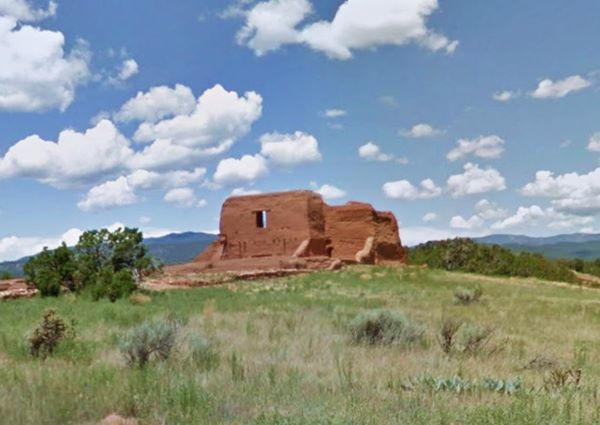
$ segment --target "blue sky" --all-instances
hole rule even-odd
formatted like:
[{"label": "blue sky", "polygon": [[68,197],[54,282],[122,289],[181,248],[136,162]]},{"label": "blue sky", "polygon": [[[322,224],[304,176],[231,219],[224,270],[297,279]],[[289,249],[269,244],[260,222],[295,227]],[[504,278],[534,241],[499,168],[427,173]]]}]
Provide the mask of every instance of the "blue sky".
[{"label": "blue sky", "polygon": [[600,148],[600,29],[597,24],[600,3],[592,0],[531,2],[527,1],[369,0],[169,1],[161,0],[46,1],[0,0],[0,260],[14,259],[60,241],[74,242],[81,230],[121,224],[140,227],[149,235],[188,230],[216,230],[221,202],[232,194],[297,189],[318,189],[331,204],[360,199],[397,214],[403,240],[410,244],[433,238],[494,233],[523,233],[533,235],[600,231],[600,170],[598,163]]}]

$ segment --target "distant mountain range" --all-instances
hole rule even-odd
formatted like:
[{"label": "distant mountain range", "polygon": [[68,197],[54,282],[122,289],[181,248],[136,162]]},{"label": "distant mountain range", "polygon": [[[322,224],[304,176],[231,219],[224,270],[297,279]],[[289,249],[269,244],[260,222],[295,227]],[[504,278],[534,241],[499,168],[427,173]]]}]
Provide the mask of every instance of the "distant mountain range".
[{"label": "distant mountain range", "polygon": [[[191,232],[175,233],[157,238],[147,238],[144,241],[151,255],[161,260],[166,265],[185,263],[192,260],[218,237],[212,234]],[[0,272],[7,272],[14,276],[23,276],[23,266],[30,257],[25,257],[16,261],[0,262]]]},{"label": "distant mountain range", "polygon": [[586,260],[592,260],[600,257],[600,234],[593,234],[575,233],[573,234],[566,234],[548,237],[533,237],[518,235],[492,235],[474,239],[477,243],[497,244],[516,251],[527,251],[541,254],[550,258],[580,258]]}]

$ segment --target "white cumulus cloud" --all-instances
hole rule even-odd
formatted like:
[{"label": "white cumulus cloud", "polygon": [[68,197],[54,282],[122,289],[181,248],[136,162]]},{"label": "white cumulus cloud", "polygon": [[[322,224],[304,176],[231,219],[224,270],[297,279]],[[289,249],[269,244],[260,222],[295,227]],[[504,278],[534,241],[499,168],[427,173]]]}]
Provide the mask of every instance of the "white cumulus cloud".
[{"label": "white cumulus cloud", "polygon": [[367,160],[385,162],[393,160],[394,156],[390,154],[386,154],[382,152],[379,146],[372,142],[369,142],[359,147],[358,152],[360,157]]},{"label": "white cumulus cloud", "polygon": [[148,92],[138,92],[136,96],[125,103],[114,117],[118,122],[139,121],[143,121],[153,123],[168,117],[172,117],[178,115],[188,115],[192,113],[196,106],[196,100],[191,89],[178,83],[174,88],[163,86],[152,87]]},{"label": "white cumulus cloud", "polygon": [[450,161],[455,161],[469,155],[473,155],[477,157],[489,159],[499,159],[504,152],[505,141],[500,137],[496,135],[490,135],[488,136],[480,136],[474,140],[463,139],[457,140],[457,146],[447,154],[447,159]]},{"label": "white cumulus cloud", "polygon": [[47,141],[36,135],[28,137],[18,142],[10,148],[4,157],[0,158],[0,178],[27,177],[57,187],[73,186],[122,169],[133,154],[128,141],[109,120],[103,120],[94,127],[82,133],[72,130],[65,130],[60,133],[57,142]]},{"label": "white cumulus cloud", "polygon": [[333,200],[343,198],[347,196],[347,192],[335,186],[329,184],[325,184],[316,190],[317,193],[321,194],[324,199],[329,200]]},{"label": "white cumulus cloud", "polygon": [[579,174],[575,172],[559,175],[555,175],[550,171],[538,171],[535,176],[535,180],[525,185],[521,191],[524,196],[548,198],[552,200],[552,204],[556,210],[564,212],[583,216],[590,215],[595,215],[600,213],[600,167],[586,174]]},{"label": "white cumulus cloud", "polygon": [[100,185],[93,187],[81,201],[77,204],[79,209],[86,212],[102,210],[134,204],[138,202],[138,198],[133,187],[129,183],[126,177],[120,177],[113,181],[109,181]]},{"label": "white cumulus cloud", "polygon": [[176,188],[169,191],[165,194],[164,199],[165,202],[170,203],[182,208],[189,208],[194,207],[201,208],[207,205],[206,201],[202,199],[198,199],[193,189],[188,187],[183,187],[181,188]]},{"label": "white cumulus cloud", "polygon": [[417,187],[407,180],[394,181],[385,183],[382,188],[385,196],[391,199],[404,200],[408,200],[429,199],[437,197],[442,194],[442,189],[435,184],[432,179],[425,179],[420,183],[419,187]]},{"label": "white cumulus cloud", "polygon": [[[90,77],[88,48],[84,42],[78,42],[70,52],[64,51],[65,39],[61,32],[46,30],[28,25],[19,25],[14,17],[4,16],[0,13],[0,106],[0,110],[26,112],[41,111],[56,108],[64,111],[74,100],[77,87],[87,82]],[[5,9],[10,9],[13,3],[0,0],[0,12],[3,5]],[[23,11],[16,13],[25,16],[29,12]],[[35,20],[33,14],[28,20]],[[23,2],[16,2],[17,5]]]},{"label": "white cumulus cloud", "polygon": [[315,162],[321,161],[322,157],[317,139],[313,136],[309,134],[301,132],[296,132],[292,134],[286,134],[272,133],[262,135],[260,139],[261,147],[261,155],[267,158],[274,163],[281,166],[292,166],[304,163]]},{"label": "white cumulus cloud", "polygon": [[531,94],[531,96],[538,99],[557,98],[562,98],[570,93],[582,90],[591,86],[591,82],[588,80],[578,75],[573,75],[562,80],[554,81],[550,79],[545,79],[539,83],[537,88]]},{"label": "white cumulus cloud", "polygon": [[494,100],[501,102],[507,102],[520,96],[519,92],[506,90],[504,91],[495,92],[492,96]]},{"label": "white cumulus cloud", "polygon": [[405,137],[416,138],[427,138],[440,136],[444,133],[443,131],[435,128],[431,125],[426,123],[421,123],[414,125],[411,129],[405,130],[400,130],[399,134]]},{"label": "white cumulus cloud", "polygon": [[237,42],[247,46],[260,56],[288,44],[303,44],[332,58],[346,60],[352,58],[354,50],[372,49],[379,46],[390,45],[402,46],[411,43],[415,43],[434,51],[455,52],[459,41],[453,41],[427,27],[427,20],[438,8],[438,0],[347,0],[341,4],[331,21],[322,20],[301,25],[309,16],[313,10],[312,5],[308,0],[270,0],[260,2],[239,14],[245,17],[246,23],[237,35]]},{"label": "white cumulus cloud", "polygon": [[49,1],[47,8],[41,8],[37,9],[33,7],[28,0],[0,0],[0,16],[6,16],[22,22],[33,22],[42,20],[56,15],[58,4],[54,1]]},{"label": "white cumulus cloud", "polygon": [[221,160],[217,166],[216,170],[213,177],[214,181],[217,185],[230,186],[252,182],[264,176],[268,173],[268,169],[267,160],[262,156],[258,154],[253,156],[249,155],[244,155],[241,159],[229,158]]},{"label": "white cumulus cloud", "polygon": [[594,152],[600,152],[600,132],[597,132],[590,137],[587,147],[588,150]]},{"label": "white cumulus cloud", "polygon": [[505,179],[498,170],[490,167],[483,169],[476,164],[468,163],[464,167],[464,173],[450,176],[447,181],[447,187],[452,196],[456,198],[462,196],[479,194],[496,191],[501,191],[506,189]]}]

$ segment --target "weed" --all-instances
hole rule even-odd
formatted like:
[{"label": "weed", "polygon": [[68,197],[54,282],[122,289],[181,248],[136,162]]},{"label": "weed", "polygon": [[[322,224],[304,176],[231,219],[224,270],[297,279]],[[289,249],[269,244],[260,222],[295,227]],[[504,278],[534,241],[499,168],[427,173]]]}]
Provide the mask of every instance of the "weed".
[{"label": "weed", "polygon": [[403,313],[399,311],[393,311],[384,309],[366,311],[359,314],[351,321],[349,326],[352,339],[355,343],[360,343],[372,345],[379,344],[397,344],[405,346],[410,346],[423,341],[424,333],[424,328],[414,323]]},{"label": "weed", "polygon": [[440,333],[438,337],[438,341],[444,353],[449,354],[452,350],[456,341],[456,335],[459,330],[463,325],[463,321],[455,318],[444,317],[442,321]]},{"label": "weed", "polygon": [[44,314],[42,321],[38,327],[32,332],[28,339],[30,352],[32,356],[45,358],[53,353],[61,341],[65,339],[74,337],[74,323],[69,325],[53,310],[47,310]]},{"label": "weed", "polygon": [[483,294],[483,289],[479,286],[472,290],[461,287],[456,288],[454,292],[454,299],[457,304],[466,305],[479,302]]}]

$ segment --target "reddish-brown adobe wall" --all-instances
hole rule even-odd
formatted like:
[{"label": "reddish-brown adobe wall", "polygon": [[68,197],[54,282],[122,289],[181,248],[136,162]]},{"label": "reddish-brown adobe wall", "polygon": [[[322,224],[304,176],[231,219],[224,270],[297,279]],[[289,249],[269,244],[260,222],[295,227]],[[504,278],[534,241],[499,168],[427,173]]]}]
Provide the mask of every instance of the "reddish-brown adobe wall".
[{"label": "reddish-brown adobe wall", "polygon": [[368,203],[351,202],[342,206],[330,206],[325,203],[320,195],[309,191],[289,192],[227,198],[222,208],[219,239],[197,258],[197,261],[206,262],[273,256],[308,257],[327,256],[349,262],[377,263],[391,261],[404,261],[405,255],[399,237],[397,221],[391,212],[378,212]]},{"label": "reddish-brown adobe wall", "polygon": [[[226,237],[226,245],[223,255],[223,259],[285,255],[292,255],[305,239],[323,240],[324,220],[321,196],[308,191],[247,196],[230,198],[224,203],[221,214],[220,233]],[[257,221],[257,214],[264,212],[265,227],[261,227]]]}]

